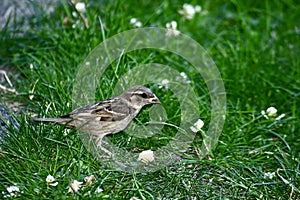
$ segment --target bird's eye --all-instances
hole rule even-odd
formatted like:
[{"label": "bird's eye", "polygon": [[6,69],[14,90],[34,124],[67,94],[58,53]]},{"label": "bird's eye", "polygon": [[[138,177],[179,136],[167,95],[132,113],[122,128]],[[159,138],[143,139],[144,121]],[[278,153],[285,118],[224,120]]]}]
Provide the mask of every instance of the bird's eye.
[{"label": "bird's eye", "polygon": [[143,93],[139,95],[143,98],[147,98],[149,96],[145,93]]}]

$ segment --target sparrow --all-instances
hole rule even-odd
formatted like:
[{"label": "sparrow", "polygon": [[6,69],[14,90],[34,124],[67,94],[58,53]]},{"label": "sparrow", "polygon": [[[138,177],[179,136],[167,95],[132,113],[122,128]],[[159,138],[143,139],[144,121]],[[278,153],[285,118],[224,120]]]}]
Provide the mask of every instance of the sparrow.
[{"label": "sparrow", "polygon": [[75,110],[69,114],[64,115],[56,118],[32,118],[33,121],[44,122],[52,122],[64,125],[70,128],[76,128],[81,131],[90,134],[94,140],[96,145],[102,150],[106,153],[111,156],[111,152],[110,152],[101,145],[103,140],[104,136],[117,133],[122,131],[126,129],[129,124],[139,113],[144,106],[151,104],[159,104],[161,103],[159,99],[150,89],[140,85],[138,85],[128,89],[118,96],[101,101]]}]

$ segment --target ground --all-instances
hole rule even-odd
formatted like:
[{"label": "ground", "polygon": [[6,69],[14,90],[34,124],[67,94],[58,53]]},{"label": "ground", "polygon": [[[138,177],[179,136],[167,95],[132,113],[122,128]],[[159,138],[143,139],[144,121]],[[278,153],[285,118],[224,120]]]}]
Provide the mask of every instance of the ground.
[{"label": "ground", "polygon": [[[144,1],[90,1],[80,4],[64,1],[56,4],[52,7],[31,5],[35,10],[21,17],[11,16],[7,24],[1,27],[0,47],[0,69],[6,72],[11,84],[1,74],[1,83],[0,98],[2,123],[0,159],[0,197],[18,196],[22,199],[86,199],[90,198],[109,199],[221,199],[300,199],[300,144],[300,97],[300,60],[299,56],[300,34],[300,6],[294,1],[281,2],[273,1],[192,1],[189,6],[179,1],[151,1],[151,5]],[[152,137],[134,137],[133,130],[140,134],[138,129],[131,128],[132,132],[107,137],[114,145],[136,154],[150,149],[156,150],[170,143],[176,135],[177,128],[183,120],[197,121],[198,117],[205,125],[193,125],[200,129],[194,136],[193,140],[178,162],[167,165],[147,173],[131,173],[110,167],[94,157],[84,145],[77,131],[54,124],[44,124],[34,123],[29,119],[33,116],[48,117],[58,116],[71,112],[76,106],[73,94],[79,68],[94,48],[102,42],[123,31],[144,27],[165,28],[169,28],[165,38],[178,38],[184,33],[203,47],[219,71],[226,94],[226,116],[224,125],[215,147],[206,155],[201,154],[201,148],[208,132],[212,115],[211,92],[207,86],[211,80],[205,80],[200,72],[194,71],[193,64],[173,52],[168,52],[157,49],[144,49],[120,53],[118,59],[107,68],[96,85],[95,101],[111,97],[117,84],[127,72],[142,64],[161,63],[178,71],[179,77],[162,78],[159,83],[147,84],[161,100],[167,119],[166,123],[173,125],[162,129]],[[181,100],[171,88],[177,82],[179,86],[191,85],[196,96],[196,119],[182,119]],[[143,110],[134,123],[143,124],[156,117],[150,107]],[[190,53],[190,44],[181,44],[180,49]],[[1,17],[7,13],[1,9]]]}]

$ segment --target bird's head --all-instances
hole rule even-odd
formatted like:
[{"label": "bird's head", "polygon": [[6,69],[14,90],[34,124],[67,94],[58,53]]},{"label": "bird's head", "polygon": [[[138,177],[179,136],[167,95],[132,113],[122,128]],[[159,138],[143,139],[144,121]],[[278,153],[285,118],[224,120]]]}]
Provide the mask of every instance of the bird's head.
[{"label": "bird's head", "polygon": [[153,93],[150,89],[143,86],[138,85],[130,88],[120,95],[123,96],[133,108],[137,109],[141,109],[144,106],[150,104],[159,104],[161,103],[157,96]]}]

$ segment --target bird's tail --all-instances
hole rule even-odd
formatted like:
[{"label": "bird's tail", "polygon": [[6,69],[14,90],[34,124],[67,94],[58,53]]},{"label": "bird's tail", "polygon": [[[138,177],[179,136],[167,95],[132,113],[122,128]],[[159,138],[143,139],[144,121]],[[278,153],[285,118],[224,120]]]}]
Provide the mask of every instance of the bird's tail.
[{"label": "bird's tail", "polygon": [[66,124],[71,121],[71,118],[33,118],[35,117],[31,118],[33,121],[42,122],[53,122],[61,124]]}]

